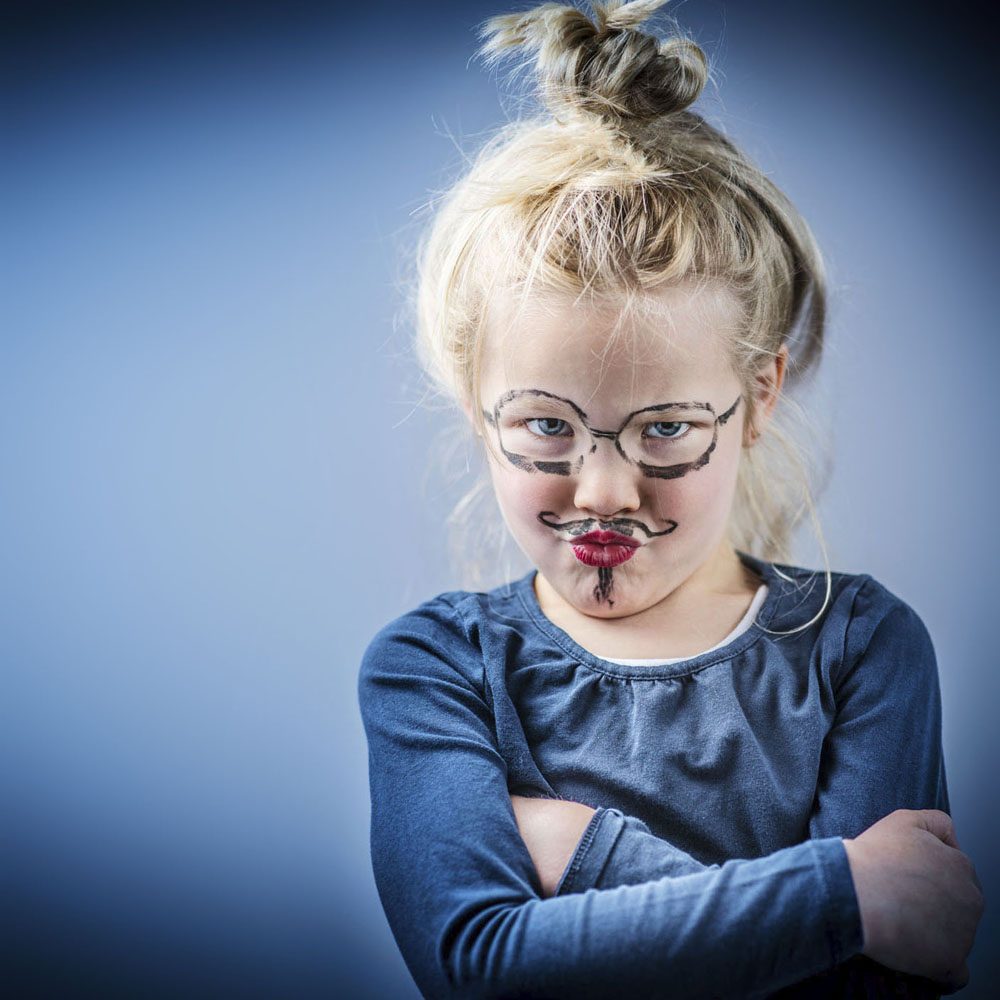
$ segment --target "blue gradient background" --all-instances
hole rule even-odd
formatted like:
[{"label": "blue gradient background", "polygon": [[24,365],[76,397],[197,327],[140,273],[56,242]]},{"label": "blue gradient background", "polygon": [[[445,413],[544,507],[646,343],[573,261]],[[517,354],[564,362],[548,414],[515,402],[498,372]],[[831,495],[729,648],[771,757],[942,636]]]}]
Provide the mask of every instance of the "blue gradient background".
[{"label": "blue gradient background", "polygon": [[[419,4],[203,3],[10,4],[2,58],[4,238],[0,395],[4,825],[18,997],[416,997],[377,900],[368,857],[367,757],[355,692],[358,658],[386,620],[457,581],[444,558],[444,516],[458,489],[428,463],[451,418],[438,407],[424,407],[401,313],[401,280],[429,190],[444,185],[460,163],[451,135],[467,148],[500,117],[495,81],[473,60],[474,26],[503,2]],[[994,59],[977,10],[900,4],[689,1],[676,12],[717,63],[721,98],[709,96],[704,109],[743,143],[802,208],[830,259],[835,291],[829,350],[815,393],[835,432],[836,472],[820,509],[836,569],[871,572],[917,607],[939,651],[951,800],[960,841],[976,862],[988,899],[964,997],[986,997],[999,974],[996,709],[1000,694],[995,648],[997,371]]]}]

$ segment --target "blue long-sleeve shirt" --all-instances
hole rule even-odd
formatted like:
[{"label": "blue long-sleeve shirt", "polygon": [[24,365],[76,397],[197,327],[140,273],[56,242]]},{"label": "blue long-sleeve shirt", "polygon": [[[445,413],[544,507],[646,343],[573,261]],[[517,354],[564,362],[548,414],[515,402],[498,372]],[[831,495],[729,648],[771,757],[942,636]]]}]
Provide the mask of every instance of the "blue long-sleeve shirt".
[{"label": "blue long-sleeve shirt", "polygon": [[[719,649],[664,666],[628,666],[606,661],[582,648],[542,614],[533,591],[534,573],[489,593],[447,592],[384,627],[369,646],[359,672],[359,701],[368,740],[372,805],[371,850],[378,891],[394,936],[414,978],[425,997],[758,997],[935,996],[926,982],[887,971],[864,957],[860,916],[843,842],[896,808],[947,808],[937,664],[927,631],[913,609],[867,575],[834,574],[830,604],[820,620],[801,632],[779,635],[813,618],[825,595],[825,575],[740,555],[770,587],[753,626]],[[570,799],[596,808],[553,898],[545,898],[510,805],[510,793]]]}]

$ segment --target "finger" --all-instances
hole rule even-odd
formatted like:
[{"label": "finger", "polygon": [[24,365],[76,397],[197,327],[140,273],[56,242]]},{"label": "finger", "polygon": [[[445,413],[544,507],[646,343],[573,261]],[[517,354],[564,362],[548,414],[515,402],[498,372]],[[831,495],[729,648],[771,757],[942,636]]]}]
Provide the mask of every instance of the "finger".
[{"label": "finger", "polygon": [[919,819],[920,825],[933,834],[946,844],[960,850],[951,817],[945,812],[938,810],[926,810],[919,810]]},{"label": "finger", "polygon": [[954,993],[962,989],[968,984],[970,977],[969,970],[967,965],[964,961],[961,966],[947,977],[947,979],[939,984],[943,993],[948,994]]},{"label": "finger", "polygon": [[965,862],[965,866],[968,877],[976,889],[980,896],[982,896],[982,886],[973,862],[968,857],[963,855]]}]

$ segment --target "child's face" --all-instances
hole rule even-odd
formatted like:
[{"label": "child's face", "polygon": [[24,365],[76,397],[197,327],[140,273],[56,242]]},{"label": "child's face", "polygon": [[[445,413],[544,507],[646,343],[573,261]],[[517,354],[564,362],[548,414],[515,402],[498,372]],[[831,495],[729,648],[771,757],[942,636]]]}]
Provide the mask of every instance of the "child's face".
[{"label": "child's face", "polygon": [[487,431],[498,457],[490,456],[489,467],[499,506],[513,536],[552,590],[580,613],[605,618],[628,616],[653,607],[722,550],[740,462],[747,403],[725,346],[725,335],[737,330],[740,317],[735,299],[720,287],[689,282],[646,296],[650,308],[630,318],[609,350],[609,335],[621,314],[623,299],[613,295],[575,304],[573,295],[553,292],[535,295],[520,313],[514,299],[500,296],[490,306],[480,384]]}]

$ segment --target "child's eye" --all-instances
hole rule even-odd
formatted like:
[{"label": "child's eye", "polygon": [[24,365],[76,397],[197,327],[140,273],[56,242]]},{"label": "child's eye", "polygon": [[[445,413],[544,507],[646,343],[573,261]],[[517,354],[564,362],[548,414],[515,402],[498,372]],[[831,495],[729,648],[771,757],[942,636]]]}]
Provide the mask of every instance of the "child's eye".
[{"label": "child's eye", "polygon": [[680,437],[692,426],[688,423],[682,422],[671,422],[661,421],[648,424],[643,432],[646,437],[660,439],[671,439]]},{"label": "child's eye", "polygon": [[558,418],[533,418],[525,421],[525,425],[529,431],[540,436],[552,437],[557,436],[568,436],[572,434],[572,430],[566,420]]}]

